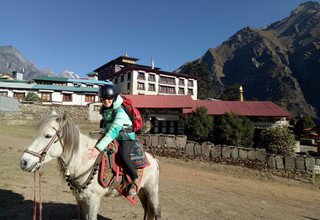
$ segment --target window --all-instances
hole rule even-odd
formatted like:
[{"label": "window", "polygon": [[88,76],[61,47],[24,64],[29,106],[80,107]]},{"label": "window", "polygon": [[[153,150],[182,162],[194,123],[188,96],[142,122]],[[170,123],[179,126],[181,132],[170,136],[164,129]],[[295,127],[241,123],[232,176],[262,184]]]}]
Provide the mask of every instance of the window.
[{"label": "window", "polygon": [[159,83],[168,84],[175,85],[175,78],[161,76],[160,79]]},{"label": "window", "polygon": [[94,105],[94,111],[99,112],[100,110],[100,105]]},{"label": "window", "polygon": [[144,83],[138,83],[137,88],[139,90],[145,90],[145,88]]},{"label": "window", "polygon": [[138,72],[138,79],[145,80],[145,73],[141,72]]},{"label": "window", "polygon": [[95,102],[95,95],[91,95],[87,94],[85,96],[85,102]]},{"label": "window", "polygon": [[193,86],[193,80],[188,80],[188,86]]},{"label": "window", "polygon": [[131,88],[131,83],[129,81],[127,84],[127,90],[130,90]]},{"label": "window", "polygon": [[0,96],[8,96],[8,92],[6,91],[0,91]]},{"label": "window", "polygon": [[44,92],[45,93],[41,93],[41,100],[45,102],[50,102],[52,99],[52,93],[48,93]]},{"label": "window", "polygon": [[176,126],[174,121],[170,121],[169,124],[169,132],[170,134],[174,134],[175,132],[175,128]]},{"label": "window", "polygon": [[188,95],[193,95],[193,89],[188,89]]},{"label": "window", "polygon": [[25,95],[25,93],[18,92],[14,92],[13,96],[18,100],[20,101],[24,99]]},{"label": "window", "polygon": [[124,75],[121,75],[121,82],[124,82]]},{"label": "window", "polygon": [[166,121],[162,121],[161,126],[162,124],[161,129],[161,133],[165,134],[166,132],[167,134],[167,122]]},{"label": "window", "polygon": [[72,100],[72,94],[67,94],[63,93],[63,101],[66,102],[71,102]]},{"label": "window", "polygon": [[184,85],[184,79],[179,79],[179,85]]},{"label": "window", "polygon": [[148,87],[148,91],[155,91],[155,84],[149,84]]},{"label": "window", "polygon": [[175,88],[174,87],[160,86],[159,87],[159,92],[164,93],[175,94]]},{"label": "window", "polygon": [[178,93],[179,94],[186,94],[184,92],[184,88],[179,88]]},{"label": "window", "polygon": [[129,72],[127,76],[127,81],[131,81],[131,72]]},{"label": "window", "polygon": [[93,85],[87,85],[88,88],[93,88]]},{"label": "window", "polygon": [[155,75],[151,74],[150,73],[148,80],[152,82],[155,82]]}]

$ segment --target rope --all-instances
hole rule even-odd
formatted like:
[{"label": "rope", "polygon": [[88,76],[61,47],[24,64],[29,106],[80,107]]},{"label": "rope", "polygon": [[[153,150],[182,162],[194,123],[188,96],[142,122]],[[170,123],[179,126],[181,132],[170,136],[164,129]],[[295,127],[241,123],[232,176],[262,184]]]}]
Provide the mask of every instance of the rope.
[{"label": "rope", "polygon": [[39,220],[42,220],[42,200],[41,185],[41,175],[42,175],[40,171],[39,173]]},{"label": "rope", "polygon": [[37,218],[37,210],[36,193],[36,181],[37,173],[38,173],[39,179],[39,204],[38,202],[39,208],[39,220],[42,220],[42,204],[41,187],[41,175],[43,175],[39,172],[35,172],[34,175],[34,199],[33,216],[33,220],[36,220]]},{"label": "rope", "polygon": [[34,200],[33,215],[33,220],[36,220],[37,207],[36,202],[36,171],[34,174]]}]

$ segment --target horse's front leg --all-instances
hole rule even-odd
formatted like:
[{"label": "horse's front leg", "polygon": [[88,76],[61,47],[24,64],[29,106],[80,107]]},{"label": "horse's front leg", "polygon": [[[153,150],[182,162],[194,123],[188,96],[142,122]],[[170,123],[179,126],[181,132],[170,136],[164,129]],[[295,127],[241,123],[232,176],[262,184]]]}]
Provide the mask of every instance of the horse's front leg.
[{"label": "horse's front leg", "polygon": [[92,195],[88,195],[81,197],[76,197],[76,199],[78,207],[78,219],[83,220],[96,220],[97,218],[98,213],[100,205],[101,198],[100,196],[95,194],[90,194]]},{"label": "horse's front leg", "polygon": [[86,214],[88,213],[87,208],[86,201],[85,203],[84,199],[79,198],[81,197],[76,197],[76,201],[78,206],[78,220],[85,220],[87,219],[87,215]]},{"label": "horse's front leg", "polygon": [[95,194],[91,194],[88,198],[87,202],[88,212],[88,220],[97,220],[97,217],[100,205],[101,197],[99,195]]}]

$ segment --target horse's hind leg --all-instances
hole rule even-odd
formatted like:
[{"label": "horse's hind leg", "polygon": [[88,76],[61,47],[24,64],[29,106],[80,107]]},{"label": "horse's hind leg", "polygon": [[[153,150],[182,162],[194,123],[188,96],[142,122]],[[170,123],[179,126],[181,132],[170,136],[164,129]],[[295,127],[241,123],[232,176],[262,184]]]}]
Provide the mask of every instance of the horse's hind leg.
[{"label": "horse's hind leg", "polygon": [[138,196],[141,202],[142,206],[144,210],[144,217],[143,219],[145,220],[147,216],[147,215],[148,199],[145,193],[144,188],[141,188],[138,194]]},{"label": "horse's hind leg", "polygon": [[158,190],[158,186],[151,188],[144,188],[144,194],[146,198],[146,204],[145,215],[145,219],[151,220],[152,219],[160,220],[161,218],[161,212],[159,200]]}]

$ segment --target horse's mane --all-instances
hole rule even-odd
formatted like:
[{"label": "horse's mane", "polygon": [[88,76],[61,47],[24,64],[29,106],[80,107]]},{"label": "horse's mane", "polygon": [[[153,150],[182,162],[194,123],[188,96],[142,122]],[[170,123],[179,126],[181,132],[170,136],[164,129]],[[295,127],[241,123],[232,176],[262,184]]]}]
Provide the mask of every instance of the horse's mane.
[{"label": "horse's mane", "polygon": [[58,115],[54,115],[50,114],[50,115],[45,116],[39,123],[37,127],[37,133],[41,132],[41,131],[47,127],[48,123],[49,123],[54,120],[59,123],[62,128],[62,135],[63,151],[63,155],[68,158],[71,152],[76,153],[79,148],[79,136],[80,132],[78,128],[73,122],[66,118]]}]

